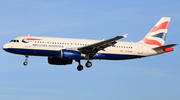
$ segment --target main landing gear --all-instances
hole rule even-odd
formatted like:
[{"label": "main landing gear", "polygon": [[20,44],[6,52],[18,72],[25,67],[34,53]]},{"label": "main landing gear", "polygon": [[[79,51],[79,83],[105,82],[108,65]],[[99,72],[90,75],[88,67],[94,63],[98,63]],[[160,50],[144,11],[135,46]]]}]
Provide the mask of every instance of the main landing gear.
[{"label": "main landing gear", "polygon": [[[83,67],[80,62],[80,59],[78,59],[74,61],[77,61],[79,64],[77,68],[78,72],[79,71],[83,70]],[[92,63],[88,60],[85,65],[86,65],[87,68],[90,68],[92,65]]]},{"label": "main landing gear", "polygon": [[25,55],[25,62],[23,64],[25,67],[28,63],[27,61],[28,59],[28,55]]},{"label": "main landing gear", "polygon": [[89,60],[86,62],[86,67],[89,68],[93,65],[92,64]]}]

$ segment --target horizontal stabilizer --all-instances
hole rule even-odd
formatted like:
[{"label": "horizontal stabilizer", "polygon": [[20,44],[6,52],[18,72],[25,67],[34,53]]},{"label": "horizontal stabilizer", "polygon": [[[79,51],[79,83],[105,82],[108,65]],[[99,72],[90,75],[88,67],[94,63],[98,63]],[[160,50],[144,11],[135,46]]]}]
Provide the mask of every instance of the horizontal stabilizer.
[{"label": "horizontal stabilizer", "polygon": [[167,45],[159,47],[153,48],[155,50],[160,50],[172,47],[177,45],[179,44],[169,44],[171,45]]}]

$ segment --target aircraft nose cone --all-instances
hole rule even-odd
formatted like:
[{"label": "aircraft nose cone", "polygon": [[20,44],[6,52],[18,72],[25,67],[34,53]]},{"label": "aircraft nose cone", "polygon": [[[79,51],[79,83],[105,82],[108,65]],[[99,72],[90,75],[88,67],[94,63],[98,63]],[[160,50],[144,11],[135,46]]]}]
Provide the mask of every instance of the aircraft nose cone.
[{"label": "aircraft nose cone", "polygon": [[8,44],[5,44],[3,47],[4,50],[8,49]]}]

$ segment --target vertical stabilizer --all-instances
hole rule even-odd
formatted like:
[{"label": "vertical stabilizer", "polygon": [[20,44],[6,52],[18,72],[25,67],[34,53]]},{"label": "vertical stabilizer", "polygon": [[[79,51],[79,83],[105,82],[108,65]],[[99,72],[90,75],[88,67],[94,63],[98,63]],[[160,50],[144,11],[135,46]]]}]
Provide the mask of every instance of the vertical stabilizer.
[{"label": "vertical stabilizer", "polygon": [[154,45],[163,46],[165,41],[166,36],[168,29],[170,21],[171,18],[169,17],[162,17],[151,30],[144,38],[142,41],[143,42],[150,45]]}]

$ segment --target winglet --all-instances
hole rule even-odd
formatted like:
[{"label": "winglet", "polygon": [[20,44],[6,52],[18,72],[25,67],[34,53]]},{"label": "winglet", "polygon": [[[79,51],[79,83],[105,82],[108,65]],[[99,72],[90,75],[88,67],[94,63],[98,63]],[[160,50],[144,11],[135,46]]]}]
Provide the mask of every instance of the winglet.
[{"label": "winglet", "polygon": [[122,36],[127,39],[127,35],[129,34],[125,34],[125,35]]}]

